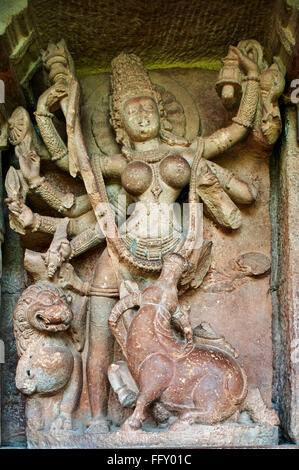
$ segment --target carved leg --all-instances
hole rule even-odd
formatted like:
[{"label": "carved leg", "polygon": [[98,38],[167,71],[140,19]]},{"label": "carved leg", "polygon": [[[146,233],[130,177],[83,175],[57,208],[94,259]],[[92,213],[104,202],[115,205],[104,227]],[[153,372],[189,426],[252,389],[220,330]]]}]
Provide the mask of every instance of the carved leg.
[{"label": "carved leg", "polygon": [[137,400],[135,409],[132,415],[122,424],[121,429],[125,431],[135,431],[141,428],[143,422],[146,418],[146,407],[150,404],[158,399],[169,384],[173,373],[173,366],[172,361],[165,356],[157,354],[144,361],[140,371],[138,383],[140,391]]},{"label": "carved leg", "polygon": [[148,404],[145,398],[141,395],[140,394],[137,400],[135,409],[131,416],[121,425],[121,430],[126,432],[129,431],[136,431],[140,429],[144,420],[146,419],[146,408]]},{"label": "carved leg", "polygon": [[248,389],[247,397],[241,406],[241,410],[249,412],[253,421],[259,423],[266,423],[272,425],[279,425],[280,422],[275,410],[271,408],[268,408],[264,402],[260,392],[258,388]]},{"label": "carved leg", "polygon": [[195,409],[193,410],[187,410],[185,411],[180,415],[178,420],[173,423],[170,427],[171,432],[172,431],[180,431],[184,429],[186,429],[191,425],[196,423],[203,424],[209,424],[207,425],[214,424],[212,420],[207,419],[207,415],[209,410],[200,411],[200,410]]},{"label": "carved leg", "polygon": [[81,354],[75,350],[73,350],[74,361],[74,365],[72,374],[69,382],[64,392],[62,400],[60,406],[60,411],[58,416],[55,420],[51,426],[51,432],[61,429],[66,430],[72,430],[72,414],[75,410],[78,404],[78,403],[82,389],[82,383],[83,379],[82,370],[82,363]]},{"label": "carved leg", "polygon": [[136,404],[136,399],[137,395],[134,391],[129,388],[127,383],[125,383],[121,374],[120,365],[116,361],[109,366],[108,375],[109,381],[114,391],[117,395],[120,403],[123,407],[133,408]]},{"label": "carved leg", "polygon": [[90,307],[90,320],[89,343],[89,349],[87,363],[87,374],[89,395],[92,417],[91,425],[88,430],[90,432],[106,432],[109,430],[106,420],[108,394],[107,385],[107,375],[108,367],[112,360],[113,344],[113,340],[112,335],[108,327],[108,320],[111,310],[117,299],[104,297],[92,297]]}]

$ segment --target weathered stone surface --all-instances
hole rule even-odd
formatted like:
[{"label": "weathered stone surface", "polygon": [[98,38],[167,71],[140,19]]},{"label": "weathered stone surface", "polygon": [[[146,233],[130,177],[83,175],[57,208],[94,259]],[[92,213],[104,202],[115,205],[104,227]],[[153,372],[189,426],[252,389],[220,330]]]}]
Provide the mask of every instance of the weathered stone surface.
[{"label": "weathered stone surface", "polygon": [[[51,1],[51,5],[45,0],[31,0],[29,3],[30,11],[35,23],[41,45],[46,47],[49,40],[58,41],[61,37],[65,38],[75,59],[77,69],[82,73],[93,72],[109,68],[110,61],[121,51],[136,53],[144,59],[145,65],[156,68],[180,66],[189,67],[195,66],[203,68],[220,68],[219,57],[225,57],[228,44],[235,44],[242,39],[255,38],[267,48],[266,54],[268,58],[272,56],[274,43],[272,42],[273,28],[276,20],[273,9],[283,17],[281,5],[270,0],[249,0],[231,3],[219,0],[211,2],[203,2],[183,0],[172,2],[157,0],[151,3],[133,0],[105,2],[77,1],[66,3],[62,0]],[[66,22],[69,26],[67,31],[65,27]],[[84,27],[87,21],[89,27]],[[234,29],[228,26],[235,25]]]},{"label": "weathered stone surface", "polygon": [[298,411],[299,393],[299,306],[298,302],[299,280],[298,262],[299,250],[299,236],[298,232],[299,220],[298,212],[299,198],[299,152],[296,129],[296,107],[286,107],[286,117],[280,161],[280,175],[277,205],[278,219],[278,247],[277,274],[276,278],[277,282],[276,288],[278,292],[279,304],[277,308],[277,329],[278,335],[275,347],[276,351],[277,377],[276,382],[278,397],[281,408],[281,417],[283,428],[295,443],[299,443],[299,415]]},{"label": "weathered stone surface", "polygon": [[271,446],[278,444],[278,427],[266,425],[251,425],[226,424],[215,426],[194,425],[194,429],[186,431],[169,431],[151,432],[139,431],[133,435],[129,433],[118,431],[107,434],[87,434],[80,436],[75,433],[61,433],[51,436],[45,433],[38,432],[34,433],[28,433],[28,448],[95,448],[99,449],[136,448],[182,448],[215,447],[225,448],[226,447],[248,447]]},{"label": "weathered stone surface", "polygon": [[[258,403],[253,399],[245,410],[252,412],[252,419],[257,422],[277,424],[274,411],[266,408],[264,402],[271,408],[272,374],[272,343],[271,339],[272,313],[269,288],[270,250],[269,193],[268,161],[271,151],[271,146],[278,136],[280,129],[280,118],[277,98],[281,94],[284,83],[282,76],[276,65],[264,75],[268,65],[261,62],[259,70],[243,57],[244,49],[235,51],[247,73],[252,74],[243,90],[252,90],[247,95],[249,106],[240,106],[236,122],[246,128],[254,124],[253,134],[241,142],[244,136],[235,125],[234,132],[232,128],[224,129],[210,142],[206,139],[205,152],[209,147],[208,143],[217,146],[217,155],[223,153],[218,160],[220,167],[213,163],[206,164],[205,170],[209,177],[205,177],[205,171],[200,175],[197,190],[205,206],[207,216],[204,220],[204,238],[214,241],[213,258],[211,268],[199,291],[188,291],[183,298],[191,307],[191,319],[193,329],[199,322],[203,322],[195,331],[202,334],[208,347],[215,341],[236,359],[237,355],[235,349],[219,333],[224,333],[226,338],[235,346],[241,356],[237,359],[247,371],[250,391],[260,389],[264,400],[259,400],[260,395],[255,393]],[[203,2],[186,4],[185,0],[176,3],[171,16],[167,4],[157,1],[156,5],[134,2],[134,5],[127,1],[123,16],[121,12],[122,2],[112,2],[108,8],[106,2],[95,5],[89,1],[83,5],[77,0],[66,5],[62,0],[56,0],[50,7],[42,0],[29,0],[27,9],[27,2],[16,2],[16,10],[22,13],[5,17],[5,26],[1,25],[2,40],[0,47],[0,57],[2,61],[0,68],[0,76],[9,77],[9,100],[17,92],[10,105],[23,100],[16,78],[18,77],[24,89],[28,103],[35,106],[35,100],[48,86],[45,75],[41,70],[37,71],[40,63],[39,52],[40,45],[45,47],[49,39],[56,40],[61,39],[55,36],[64,30],[66,18],[71,27],[65,36],[70,46],[80,76],[106,69],[113,55],[119,52],[119,45],[125,52],[136,52],[144,57],[146,65],[152,68],[161,67],[188,66],[215,69],[220,68],[219,52],[226,52],[227,42],[237,42],[240,38],[239,30],[234,29],[233,36],[228,29],[218,27],[227,23],[227,19],[242,18],[242,35],[247,29],[265,45],[266,57],[271,64],[273,55],[277,54],[276,61],[283,69],[292,53],[295,42],[297,15],[293,9],[285,8],[284,2],[277,1],[273,7],[273,2],[265,0],[239,4],[233,10],[225,3],[206,5],[204,10],[201,9]],[[251,447],[272,445],[277,442],[277,428],[265,425],[243,426],[244,420],[240,420],[238,425],[229,423],[219,426],[193,426],[188,431],[150,432],[131,433],[125,434],[117,431],[102,435],[103,427],[107,428],[105,402],[107,397],[105,379],[97,369],[99,365],[105,369],[112,353],[111,337],[107,327],[107,319],[115,300],[105,298],[98,302],[96,289],[102,290],[102,282],[108,280],[104,270],[109,264],[104,253],[103,264],[95,271],[98,284],[92,294],[92,300],[86,321],[84,316],[85,308],[78,307],[77,298],[72,296],[75,322],[64,336],[59,332],[68,330],[72,311],[68,312],[68,322],[53,308],[31,317],[29,312],[24,318],[22,309],[16,310],[16,318],[15,322],[18,353],[20,357],[28,345],[26,334],[30,329],[29,344],[31,335],[36,341],[37,349],[21,358],[17,376],[20,389],[26,392],[46,391],[59,392],[52,398],[46,397],[29,399],[27,429],[30,445],[34,447],[85,447],[110,446],[116,441],[121,446],[168,446],[169,441],[174,446],[244,446],[246,441]],[[43,213],[48,216],[66,214],[76,197],[81,196],[84,191],[82,182],[73,183],[71,179],[63,176],[63,171],[68,170],[73,177],[80,168],[86,186],[92,195],[90,201],[103,233],[106,232],[98,217],[104,215],[97,211],[95,200],[99,196],[94,188],[92,193],[90,188],[101,187],[100,178],[95,183],[93,171],[99,177],[98,168],[92,170],[86,179],[86,172],[89,167],[88,159],[81,141],[80,153],[76,147],[78,140],[74,139],[74,129],[80,128],[76,94],[78,90],[71,58],[67,54],[61,62],[63,44],[59,44],[60,51],[59,60],[55,62],[55,45],[50,46],[43,56],[45,67],[50,73],[50,81],[56,85],[55,77],[65,76],[66,82],[53,90],[46,90],[35,118],[47,148],[41,146],[36,135],[34,139],[35,152],[41,151],[45,160],[53,159],[60,168],[53,170],[54,164],[43,162],[42,174],[46,175],[48,180],[37,175],[33,165],[40,159],[26,145],[16,149],[21,166],[21,171],[31,190],[39,188],[35,193],[28,196],[29,205],[27,209],[17,188],[18,173],[13,168],[9,175],[10,209],[12,214],[18,218],[20,206],[25,219],[32,221],[19,230],[20,234],[25,233],[28,226],[34,232],[42,228],[47,234],[26,234],[22,241],[24,247],[44,252],[49,246],[51,237],[55,230],[55,235],[46,256],[41,253],[27,255],[26,262],[32,277],[28,282],[47,281],[58,283],[65,290],[64,301],[64,309],[70,301],[69,288],[84,296],[93,291],[88,282],[93,275],[93,270],[98,251],[90,251],[89,255],[84,255],[73,263],[84,280],[78,277],[70,263],[64,263],[70,251],[67,229],[68,222],[64,224],[43,219]],[[283,266],[280,272],[274,262],[275,273],[280,275],[275,279],[281,283],[279,291],[281,315],[274,314],[275,353],[284,354],[283,358],[275,361],[275,373],[277,378],[276,403],[279,407],[281,402],[281,414],[285,430],[295,442],[298,434],[297,411],[296,407],[298,392],[297,341],[297,319],[294,307],[295,303],[294,288],[296,280],[296,266],[292,264],[292,255],[296,253],[297,234],[293,234],[292,223],[295,216],[292,208],[298,202],[294,194],[294,184],[291,176],[298,171],[288,158],[295,153],[289,147],[292,137],[286,132],[285,158],[283,158],[281,176],[283,209],[281,213],[281,221],[284,227],[280,237],[280,257],[283,261]],[[170,71],[151,72],[151,79],[158,84],[162,99],[166,96],[164,107],[168,103],[168,118],[173,117],[173,134],[184,138],[176,141],[179,148],[185,137],[193,141],[200,127],[202,136],[207,137],[216,130],[228,126],[231,116],[225,112],[219,99],[211,91],[217,76],[204,69],[203,73],[193,70],[174,69]],[[165,159],[165,154],[154,146],[146,153],[138,151],[138,139],[135,141],[128,125],[129,109],[125,103],[118,107],[123,98],[116,74],[112,82],[113,96],[111,115],[119,146],[114,143],[115,133],[107,129],[107,107],[108,82],[105,75],[97,76],[86,76],[82,81],[83,89],[82,116],[84,135],[88,150],[100,150],[110,156],[120,153],[128,160],[145,161],[153,164],[152,157]],[[22,403],[14,389],[12,377],[8,375],[14,370],[16,357],[12,335],[11,314],[16,298],[23,286],[23,273],[17,271],[16,265],[21,266],[19,256],[21,252],[18,245],[17,256],[11,264],[11,244],[6,261],[8,269],[8,281],[4,285],[4,308],[5,316],[0,318],[0,331],[3,331],[8,342],[9,360],[9,371],[5,369],[5,411],[11,419],[10,425],[6,425],[5,443],[22,444],[24,429],[23,423],[24,417]],[[65,388],[65,382],[73,366],[69,365],[67,373],[64,377],[64,388],[60,388],[59,380],[56,376],[57,368],[53,367],[45,349],[44,354],[38,354],[38,334],[35,330],[47,331],[48,327],[50,332],[58,333],[57,337],[49,336],[49,346],[54,357],[60,348],[59,342],[63,341],[64,350],[69,349],[74,357],[79,356],[78,367]],[[150,184],[155,181],[151,191],[157,201],[162,191],[161,178],[163,171],[162,164],[155,167],[158,172],[153,171],[154,179],[150,177],[143,179],[142,173],[143,163],[138,168],[136,180]],[[68,155],[60,138],[59,145],[55,147],[58,135],[54,135],[49,124],[50,113],[56,111],[57,105],[61,107],[60,115],[65,114],[68,125],[65,133],[64,124],[59,122],[59,116],[54,117],[54,123],[59,127],[58,131],[64,138],[68,137]],[[184,341],[193,347],[192,329],[189,318],[190,309],[185,305],[180,314],[182,336],[178,341],[180,345]],[[117,417],[119,405],[115,400],[117,394],[121,403],[120,388],[129,383],[122,383],[123,376],[116,376],[110,382],[116,395],[110,394],[108,420],[113,414]],[[130,96],[134,106],[143,106],[150,101],[160,102],[148,81],[144,89],[150,94],[145,97],[140,94],[140,88]],[[137,408],[145,408],[141,400],[134,410],[134,418],[126,420],[130,431],[138,429],[144,418],[143,411],[135,412]],[[211,260],[208,256],[203,275],[198,273],[185,288],[191,287],[196,288],[201,284]],[[40,360],[44,376],[36,377],[37,388],[33,390],[30,375]],[[142,251],[136,256],[140,258],[146,257],[142,245],[138,246],[134,239],[125,258],[127,262],[136,248]],[[140,294],[155,277],[145,275],[138,280],[137,290]],[[57,379],[58,389],[48,388],[47,376],[48,370],[54,372],[52,378]],[[98,433],[89,430],[84,437],[78,432],[89,426],[91,415]],[[270,128],[269,141],[263,133],[269,118],[271,123],[274,116],[273,135]],[[116,288],[108,268],[109,288],[109,296],[114,297]],[[130,194],[130,177],[123,172],[121,183]],[[133,289],[138,277],[133,274],[133,285],[121,284],[120,290]],[[159,146],[163,140],[159,141],[163,131],[169,131],[166,122],[161,120],[161,134],[157,134]],[[226,143],[237,136],[236,144],[231,150]],[[31,160],[30,176],[24,163],[29,156]],[[120,274],[129,275],[129,268],[120,266]],[[221,189],[220,181],[227,181],[224,185],[232,200]],[[123,165],[121,161],[117,170],[105,176],[114,177]],[[86,226],[93,226],[95,218],[93,213]],[[165,117],[158,105],[154,115],[160,114],[160,118]],[[231,197],[232,187],[237,188],[238,196]],[[88,207],[85,202],[80,208],[80,216]],[[129,80],[131,67],[125,70],[124,76]],[[83,380],[83,387],[79,406],[76,408]],[[271,22],[265,22],[273,8],[275,13],[271,15]],[[124,55],[119,61],[119,72],[123,66]],[[84,346],[86,324],[92,327],[86,331],[87,340]],[[248,207],[236,208],[232,201]],[[245,396],[246,374],[241,396]],[[73,425],[73,432],[56,431],[58,429],[72,429]],[[207,188],[211,185],[211,181],[216,184],[209,193]],[[164,420],[166,409],[160,409],[161,416]],[[241,93],[241,73],[237,84]],[[39,213],[32,216],[31,205]],[[106,110],[96,113],[103,103]],[[262,86],[273,88],[273,95]],[[28,134],[34,135],[33,128],[29,126]],[[185,186],[189,180],[186,174],[183,179]],[[98,41],[99,33],[105,38],[102,42]],[[136,374],[135,380],[141,390],[143,384],[138,382]],[[103,185],[99,202],[106,190]],[[103,124],[105,120],[102,134],[97,131]],[[7,239],[9,244],[14,238],[10,234]],[[124,417],[115,420],[113,424],[118,424]],[[44,202],[38,201],[42,191]],[[153,47],[153,40],[156,36],[163,41],[156,40]],[[137,261],[135,255],[134,267],[142,261]],[[119,333],[111,327],[117,339]],[[181,25],[182,11],[184,11],[184,21]],[[241,228],[241,209],[243,214],[243,223]],[[31,296],[28,289],[23,296]],[[137,37],[142,37],[142,42],[135,41]],[[136,129],[141,124],[135,119]],[[234,206],[234,217],[229,216]],[[47,429],[46,434],[36,429]],[[255,75],[261,71],[261,80]],[[69,93],[69,102],[63,98]],[[255,18],[254,27],[251,22],[251,17]],[[144,82],[140,74],[138,83]],[[22,142],[21,138],[19,142],[12,142],[17,146]],[[34,266],[38,256],[38,269]],[[44,406],[44,414],[38,410],[39,405],[41,410]],[[76,162],[76,152],[81,157]],[[52,207],[47,213],[47,203]],[[37,360],[32,366],[32,356]],[[60,276],[55,278],[55,269]],[[274,294],[274,308],[277,299]],[[292,275],[291,282],[286,276]],[[8,419],[7,414],[4,418],[6,424]],[[114,17],[118,17],[118,22],[114,22]],[[101,312],[100,320],[96,312]],[[262,94],[257,91],[260,85]],[[244,40],[242,48],[248,43]],[[12,400],[8,402],[9,392]],[[273,98],[276,88],[277,97]],[[88,21],[88,28],[83,27]],[[71,112],[66,112],[69,105]],[[132,152],[131,143],[136,153]],[[127,85],[122,89],[128,91]],[[131,328],[127,322],[126,329]],[[18,208],[13,207],[16,201]],[[112,243],[106,233],[107,240]],[[151,332],[151,324],[147,331]],[[172,154],[173,159],[179,158]],[[232,176],[231,170],[237,175]],[[62,88],[67,84],[67,90]],[[256,410],[256,420],[253,417]],[[63,360],[60,365],[64,368]],[[109,196],[113,196],[113,189]],[[215,23],[209,20],[216,19]],[[122,314],[128,309],[124,308]],[[129,61],[129,56],[124,60]],[[123,352],[126,357],[125,347]]]},{"label": "weathered stone surface", "polygon": [[23,251],[20,245],[19,237],[7,227],[3,249],[2,303],[1,307],[0,324],[1,337],[4,341],[5,347],[5,362],[2,366],[2,381],[3,385],[2,394],[2,445],[16,446],[25,445],[25,419],[24,415],[25,401],[21,393],[16,389],[15,382],[15,372],[17,364],[17,357],[15,341],[13,330],[13,311],[19,296],[24,288],[23,271]]}]

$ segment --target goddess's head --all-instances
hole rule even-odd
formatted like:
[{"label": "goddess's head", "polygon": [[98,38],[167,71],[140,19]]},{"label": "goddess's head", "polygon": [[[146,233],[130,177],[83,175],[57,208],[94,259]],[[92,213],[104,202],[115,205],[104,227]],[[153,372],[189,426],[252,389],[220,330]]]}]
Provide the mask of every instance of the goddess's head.
[{"label": "goddess's head", "polygon": [[161,96],[150,80],[148,73],[144,67],[140,58],[133,54],[126,54],[122,53],[112,61],[112,72],[111,76],[112,94],[110,103],[111,123],[115,130],[117,142],[126,147],[130,148],[132,143],[150,140],[158,136],[161,129],[171,130],[171,127],[167,120]]},{"label": "goddess's head", "polygon": [[158,136],[160,128],[160,118],[158,109],[155,100],[148,96],[139,96],[137,97],[130,98],[124,102],[120,111],[122,120],[123,128],[131,142],[143,142],[154,138]]}]

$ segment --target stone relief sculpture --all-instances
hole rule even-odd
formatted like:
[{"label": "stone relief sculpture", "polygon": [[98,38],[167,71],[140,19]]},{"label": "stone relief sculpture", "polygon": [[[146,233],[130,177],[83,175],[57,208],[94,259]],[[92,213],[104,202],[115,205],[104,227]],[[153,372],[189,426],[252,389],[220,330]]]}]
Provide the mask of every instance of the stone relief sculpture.
[{"label": "stone relief sculpture", "polygon": [[[127,430],[139,429],[146,416],[145,407],[160,398],[160,406],[181,411],[180,421],[197,422],[210,424],[220,422],[234,414],[239,404],[245,399],[247,392],[247,384],[246,375],[231,356],[211,347],[203,346],[202,348],[194,344],[192,330],[188,314],[179,308],[176,286],[184,270],[188,269],[186,261],[182,256],[174,253],[165,255],[161,274],[156,282],[142,293],[135,292],[121,299],[112,310],[109,320],[110,329],[123,347],[123,352],[138,387],[139,392],[134,412],[125,422],[122,427]],[[124,312],[135,306],[141,307],[128,330],[127,339],[118,334],[117,324]],[[174,313],[187,343],[175,339],[171,326],[171,318]],[[144,333],[140,337],[141,327]],[[175,422],[174,426],[177,427],[179,422]],[[155,380],[150,380],[154,374]]]},{"label": "stone relief sculpture", "polygon": [[[243,222],[240,206],[252,204],[258,196],[257,181],[245,181],[212,161],[251,134],[262,148],[270,149],[280,133],[281,125],[278,103],[284,84],[283,76],[275,64],[268,68],[259,42],[249,40],[230,47],[216,86],[224,105],[233,116],[231,124],[205,137],[186,138],[182,107],[177,106],[175,117],[170,112],[175,96],[153,84],[140,59],[132,54],[121,54],[112,61],[111,75],[110,120],[118,146],[103,142],[103,148],[116,148],[118,153],[107,155],[101,152],[89,154],[81,126],[82,97],[73,62],[64,42],[50,45],[42,55],[51,85],[39,98],[35,115],[35,128],[26,109],[17,108],[8,121],[9,137],[19,162],[19,169],[10,168],[5,182],[11,227],[26,238],[44,234],[51,245],[43,252],[26,248],[25,267],[33,283],[23,292],[15,311],[15,331],[20,359],[17,372],[17,387],[29,396],[27,415],[31,442],[37,442],[35,431],[43,431],[49,436],[69,430],[88,436],[109,433],[111,421],[108,407],[124,407],[121,429],[132,432],[140,429],[149,411],[152,417],[152,430],[161,425],[173,431],[197,423],[211,425],[229,420],[236,421],[242,410],[250,411],[253,421],[278,424],[276,413],[264,405],[258,390],[247,390],[247,374],[239,364],[234,348],[206,322],[192,329],[188,306],[179,301],[179,296],[191,289],[199,288],[210,268],[212,243],[202,239],[200,201],[206,214],[222,230],[236,232]],[[269,260],[257,253],[246,253],[238,261],[243,274],[234,278],[239,280],[246,275],[260,276],[270,271]],[[82,282],[74,267],[75,259],[85,253],[90,253],[97,247],[104,248],[88,277]],[[188,186],[188,225],[176,216],[176,201]],[[105,124],[93,114],[91,127],[98,139],[111,139],[112,133],[105,137]],[[110,399],[108,378],[119,404]],[[126,221],[126,214],[129,203],[133,209]],[[59,114],[66,120],[64,129],[58,118]]]}]

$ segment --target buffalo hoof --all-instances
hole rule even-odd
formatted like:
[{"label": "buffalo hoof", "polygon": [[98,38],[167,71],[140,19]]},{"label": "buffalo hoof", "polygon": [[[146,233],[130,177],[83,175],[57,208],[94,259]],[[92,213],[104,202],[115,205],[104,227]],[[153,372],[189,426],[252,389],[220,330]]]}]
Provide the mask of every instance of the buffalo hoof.
[{"label": "buffalo hoof", "polygon": [[141,422],[139,421],[141,420],[128,418],[120,427],[121,431],[128,432],[134,431],[135,432],[141,429]]},{"label": "buffalo hoof", "polygon": [[189,429],[191,425],[190,425],[189,421],[185,420],[181,420],[179,419],[172,423],[169,429],[171,431],[182,431],[187,430]]}]

